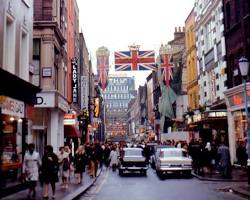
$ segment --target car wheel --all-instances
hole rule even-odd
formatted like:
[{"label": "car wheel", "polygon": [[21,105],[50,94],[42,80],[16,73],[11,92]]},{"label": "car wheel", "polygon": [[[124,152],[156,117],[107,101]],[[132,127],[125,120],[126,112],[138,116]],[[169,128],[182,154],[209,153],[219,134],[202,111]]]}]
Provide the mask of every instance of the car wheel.
[{"label": "car wheel", "polygon": [[119,169],[119,175],[122,176],[123,174],[123,170],[121,169]]},{"label": "car wheel", "polygon": [[145,176],[147,176],[147,170],[143,170],[145,171],[142,171],[142,174]]}]

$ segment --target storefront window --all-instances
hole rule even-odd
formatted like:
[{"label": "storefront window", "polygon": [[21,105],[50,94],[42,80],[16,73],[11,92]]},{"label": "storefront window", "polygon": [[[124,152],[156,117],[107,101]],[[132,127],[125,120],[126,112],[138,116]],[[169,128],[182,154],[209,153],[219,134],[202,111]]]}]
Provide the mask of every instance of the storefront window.
[{"label": "storefront window", "polygon": [[3,132],[2,143],[3,152],[1,157],[2,163],[1,169],[4,175],[4,186],[7,187],[13,185],[15,185],[18,181],[19,176],[20,178],[22,163],[21,165],[22,157],[21,151],[22,147],[22,120],[12,117],[8,115],[2,115],[2,121],[3,125],[2,132]]},{"label": "storefront window", "polygon": [[246,135],[246,121],[245,112],[242,111],[238,111],[234,113],[234,127],[235,137],[236,141],[245,141]]}]

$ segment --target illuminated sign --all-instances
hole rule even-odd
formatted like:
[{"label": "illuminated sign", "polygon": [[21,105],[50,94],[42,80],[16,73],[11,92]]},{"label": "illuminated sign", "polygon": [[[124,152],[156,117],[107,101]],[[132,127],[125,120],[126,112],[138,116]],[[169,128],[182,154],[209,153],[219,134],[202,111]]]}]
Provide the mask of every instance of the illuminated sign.
[{"label": "illuminated sign", "polygon": [[98,118],[100,114],[100,101],[99,97],[95,97],[97,98],[94,98],[94,117]]},{"label": "illuminated sign", "polygon": [[76,115],[74,114],[65,114],[64,117],[64,125],[75,125],[76,123]]},{"label": "illuminated sign", "polygon": [[222,112],[210,112],[208,115],[208,117],[226,117],[227,116],[227,112],[226,112],[220,111]]}]

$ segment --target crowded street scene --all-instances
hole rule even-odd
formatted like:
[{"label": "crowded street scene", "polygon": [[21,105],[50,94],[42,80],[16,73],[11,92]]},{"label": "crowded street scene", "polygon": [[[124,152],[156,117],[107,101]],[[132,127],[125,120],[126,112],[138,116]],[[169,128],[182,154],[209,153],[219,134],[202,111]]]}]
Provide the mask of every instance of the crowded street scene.
[{"label": "crowded street scene", "polygon": [[0,200],[41,200],[45,199],[76,200],[212,200],[241,200],[250,199],[250,74],[249,70],[250,54],[250,1],[244,0],[154,0],[125,0],[88,0],[0,0]]}]

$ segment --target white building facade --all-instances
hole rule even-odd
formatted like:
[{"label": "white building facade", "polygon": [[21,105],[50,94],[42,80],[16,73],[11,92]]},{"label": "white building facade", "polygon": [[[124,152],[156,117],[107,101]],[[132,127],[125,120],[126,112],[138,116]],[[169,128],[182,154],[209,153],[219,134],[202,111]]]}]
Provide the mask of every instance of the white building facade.
[{"label": "white building facade", "polygon": [[199,104],[203,106],[205,105],[209,106],[215,103],[224,99],[224,95],[223,93],[227,88],[226,84],[227,76],[225,72],[226,67],[225,54],[226,56],[225,43],[225,38],[223,34],[224,29],[223,18],[223,14],[222,7],[223,5],[222,0],[216,0],[212,1],[208,0],[196,0],[195,5],[195,29],[196,35],[197,57],[197,64],[199,91]]}]

